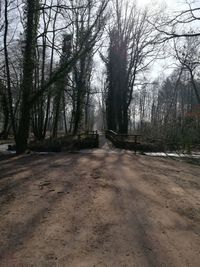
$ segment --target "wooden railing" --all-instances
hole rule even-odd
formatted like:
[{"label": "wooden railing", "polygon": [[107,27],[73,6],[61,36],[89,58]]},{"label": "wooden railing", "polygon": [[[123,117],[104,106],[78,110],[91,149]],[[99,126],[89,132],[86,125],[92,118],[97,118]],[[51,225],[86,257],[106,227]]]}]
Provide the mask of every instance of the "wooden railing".
[{"label": "wooden railing", "polygon": [[113,142],[130,141],[136,144],[140,143],[140,139],[141,135],[139,134],[119,134],[111,130],[107,130],[106,133],[106,138]]},{"label": "wooden railing", "polygon": [[98,139],[99,135],[97,130],[95,131],[89,131],[83,132],[79,134],[78,133],[78,138],[79,140],[83,138],[90,137],[91,138]]},{"label": "wooden railing", "polygon": [[139,134],[119,134],[113,131],[109,130],[107,131],[106,132],[106,138],[110,140],[114,145],[115,147],[119,148],[128,149],[136,151],[147,152],[156,152],[177,151],[181,151],[183,152],[189,150],[200,148],[200,144],[196,143],[189,144],[182,142],[173,142],[170,140],[165,139],[161,138],[157,138],[145,137]]},{"label": "wooden railing", "polygon": [[119,134],[113,131],[109,130],[107,131],[106,132],[106,138],[111,141],[114,145],[114,146],[118,148],[131,150],[135,151],[148,152],[150,151],[159,152],[164,150],[164,147],[159,143],[151,143],[150,141],[144,140],[144,138],[139,134]]},{"label": "wooden railing", "polygon": [[82,133],[78,135],[78,140],[80,148],[89,148],[98,147],[99,145],[99,135],[97,130],[95,131],[87,131]]}]

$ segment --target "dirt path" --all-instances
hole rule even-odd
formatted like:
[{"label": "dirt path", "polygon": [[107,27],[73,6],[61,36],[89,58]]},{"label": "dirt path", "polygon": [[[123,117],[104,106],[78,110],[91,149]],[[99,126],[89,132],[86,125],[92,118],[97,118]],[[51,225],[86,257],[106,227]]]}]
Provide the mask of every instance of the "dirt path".
[{"label": "dirt path", "polygon": [[200,167],[165,159],[150,158],[145,156],[135,156],[128,153],[108,153],[104,150],[100,153],[36,155],[18,156],[8,156],[0,161],[0,266],[6,267],[13,266],[17,267],[32,266],[59,266],[80,267],[131,266],[144,267],[149,266],[200,267]]},{"label": "dirt path", "polygon": [[107,151],[111,151],[115,149],[112,143],[107,139],[106,139],[104,134],[100,134],[99,137],[99,148]]}]

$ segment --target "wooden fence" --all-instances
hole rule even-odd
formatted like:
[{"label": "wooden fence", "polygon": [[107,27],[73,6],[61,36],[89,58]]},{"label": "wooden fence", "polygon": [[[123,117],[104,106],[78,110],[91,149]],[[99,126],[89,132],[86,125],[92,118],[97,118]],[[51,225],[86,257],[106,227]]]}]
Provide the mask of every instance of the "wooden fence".
[{"label": "wooden fence", "polygon": [[106,138],[111,141],[114,145],[115,147],[123,149],[127,149],[136,151],[147,152],[157,152],[164,151],[164,150],[163,141],[162,143],[159,139],[155,142],[146,141],[140,134],[130,134],[132,135],[126,134],[119,134],[111,130],[107,130],[106,133]]},{"label": "wooden fence", "polygon": [[98,148],[99,146],[99,136],[98,131],[88,131],[84,132],[78,135],[78,145],[79,149],[90,148]]}]

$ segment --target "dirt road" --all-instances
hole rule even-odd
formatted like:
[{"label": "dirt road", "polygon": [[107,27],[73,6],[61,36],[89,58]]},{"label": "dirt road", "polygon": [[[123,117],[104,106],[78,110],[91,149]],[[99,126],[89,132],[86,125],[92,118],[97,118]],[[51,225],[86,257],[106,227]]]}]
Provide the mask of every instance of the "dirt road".
[{"label": "dirt road", "polygon": [[150,158],[146,156],[137,156],[124,152],[109,153],[104,150],[99,153],[37,155],[15,156],[2,157],[0,161],[0,266],[6,267],[13,266],[17,267],[34,266],[104,267],[131,266],[144,267],[149,266],[200,267],[200,167],[165,159]]}]

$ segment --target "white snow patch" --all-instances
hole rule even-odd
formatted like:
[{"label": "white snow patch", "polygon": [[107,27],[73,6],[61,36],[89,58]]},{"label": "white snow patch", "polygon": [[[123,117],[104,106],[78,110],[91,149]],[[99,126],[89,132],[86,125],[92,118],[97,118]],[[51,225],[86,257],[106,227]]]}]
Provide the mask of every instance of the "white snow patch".
[{"label": "white snow patch", "polygon": [[155,157],[170,157],[185,158],[193,158],[197,159],[199,158],[200,160],[200,152],[193,152],[190,154],[170,152],[168,153],[167,151],[166,153],[162,152],[156,152],[152,153],[145,153],[145,155]]}]

